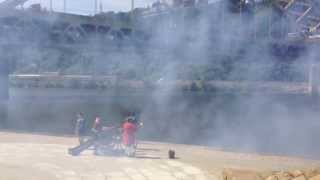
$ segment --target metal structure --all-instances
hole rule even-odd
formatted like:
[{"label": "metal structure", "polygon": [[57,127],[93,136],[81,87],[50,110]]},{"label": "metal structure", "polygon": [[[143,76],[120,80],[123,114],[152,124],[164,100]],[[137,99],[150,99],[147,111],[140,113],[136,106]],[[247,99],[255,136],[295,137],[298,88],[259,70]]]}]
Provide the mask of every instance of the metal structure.
[{"label": "metal structure", "polygon": [[308,41],[313,41],[320,40],[320,4],[318,1],[314,0],[278,0],[277,3],[278,7],[290,18],[295,22],[297,26],[296,25],[295,33],[290,34],[288,35],[295,36],[299,36],[299,37],[303,36],[304,39]]},{"label": "metal structure", "polygon": [[[95,57],[106,57],[109,52],[118,52],[134,49],[139,50],[141,54],[145,54],[146,46],[151,54],[158,54],[154,51],[167,52],[169,52],[176,47],[183,51],[183,49],[190,39],[198,39],[192,35],[197,33],[197,27],[201,28],[199,22],[201,18],[208,20],[209,30],[208,37],[209,41],[203,49],[209,49],[214,47],[216,53],[222,53],[237,54],[245,51],[245,47],[258,41],[261,44],[280,45],[273,49],[285,55],[290,49],[287,47],[292,43],[300,44],[304,40],[311,40],[315,36],[319,26],[318,24],[309,25],[307,34],[301,23],[307,21],[311,17],[310,13],[316,14],[312,10],[315,3],[310,0],[311,4],[303,3],[308,0],[298,0],[294,1],[284,0],[276,0],[276,5],[288,15],[283,18],[281,13],[281,19],[279,22],[279,12],[274,12],[277,23],[273,24],[272,19],[266,19],[260,24],[255,23],[255,17],[247,17],[244,13],[239,16],[234,14],[230,17],[226,17],[226,1],[218,0],[211,2],[206,2],[199,4],[185,4],[170,6],[163,4],[154,4],[151,8],[135,9],[134,11],[126,13],[102,13],[91,16],[87,16],[53,12],[43,10],[40,5],[34,5],[27,9],[17,9],[16,7],[26,2],[28,0],[7,0],[0,4],[0,9],[6,9],[6,11],[0,11],[0,46],[7,46],[10,51],[15,51],[11,54],[18,54],[25,49],[30,49],[34,47],[39,51],[44,52],[54,49],[62,54],[66,49],[81,54],[89,55],[92,60]],[[295,6],[307,6],[299,17],[295,17],[292,12]],[[215,42],[222,39],[228,39],[221,46]],[[179,36],[179,41],[172,42],[170,37]],[[291,22],[295,25],[296,29],[290,29]],[[292,31],[295,37],[287,36]],[[288,23],[290,18],[295,20]],[[288,37],[295,42],[288,41]],[[16,59],[25,57],[12,57]],[[161,36],[161,41],[156,40]],[[157,43],[153,43],[155,39]]]},{"label": "metal structure", "polygon": [[16,9],[17,6],[26,2],[28,0],[7,0],[0,4],[0,38],[2,43],[17,44],[25,44],[29,43],[31,45],[40,41],[42,45],[54,44],[58,45],[60,44],[64,45],[71,44],[87,43],[88,41],[107,44],[121,41],[130,38],[133,31],[130,22],[130,17],[129,13],[104,13],[93,16],[87,16],[47,11],[43,10],[39,4],[34,5],[27,9]]},{"label": "metal structure", "polygon": [[[208,11],[213,8],[219,7],[220,11],[225,9],[221,5],[224,1],[217,0],[212,3],[204,4],[197,4],[192,7],[185,5],[177,7],[169,7],[165,5],[157,4],[150,9],[146,9],[136,13],[136,9],[130,13],[103,13],[92,16],[86,16],[61,13],[43,10],[40,5],[34,5],[27,9],[16,9],[17,6],[24,4],[28,0],[6,0],[0,4],[0,38],[3,42],[7,42],[21,44],[33,42],[41,42],[42,45],[47,44],[59,44],[63,45],[86,44],[88,41],[97,43],[108,44],[117,44],[124,41],[132,43],[143,39],[147,34],[141,34],[144,30],[136,22],[141,21],[148,21],[162,17],[171,21],[171,14],[183,14],[193,8],[201,9]],[[288,19],[291,19],[295,25],[295,29],[291,29],[287,32],[289,38],[293,39],[315,40],[320,38],[319,32],[320,22],[319,3],[313,0],[275,0],[276,5],[287,15]],[[250,31],[255,34],[256,27],[252,27]],[[222,22],[225,13],[220,12]],[[225,25],[222,23],[220,29],[223,29]],[[273,39],[277,41],[278,37]],[[147,33],[149,29],[144,31]],[[138,31],[135,29],[141,29]]]},{"label": "metal structure", "polygon": [[17,6],[22,5],[29,0],[6,0],[0,3],[0,7],[1,11],[8,10],[12,10],[17,7]]}]

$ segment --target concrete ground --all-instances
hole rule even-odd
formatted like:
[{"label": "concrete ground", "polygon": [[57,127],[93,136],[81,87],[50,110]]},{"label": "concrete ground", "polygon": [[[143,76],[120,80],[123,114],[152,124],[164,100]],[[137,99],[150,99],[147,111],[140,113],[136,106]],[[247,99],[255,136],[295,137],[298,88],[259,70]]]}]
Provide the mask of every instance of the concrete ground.
[{"label": "concrete ground", "polygon": [[[201,180],[214,180],[223,179],[223,172],[229,169],[237,170],[262,172],[263,171],[288,171],[310,169],[315,169],[320,167],[320,161],[302,159],[287,157],[267,156],[250,154],[226,152],[205,147],[162,143],[150,142],[140,142],[138,148],[137,157],[133,158],[104,156],[94,156],[92,151],[88,150],[79,156],[75,157],[71,156],[67,153],[67,149],[77,144],[77,139],[72,137],[63,137],[7,132],[0,132],[0,179],[10,180],[27,179],[42,179],[85,180],[146,180],[186,180],[190,179]],[[168,159],[168,149],[175,150],[178,159],[170,160]]]}]

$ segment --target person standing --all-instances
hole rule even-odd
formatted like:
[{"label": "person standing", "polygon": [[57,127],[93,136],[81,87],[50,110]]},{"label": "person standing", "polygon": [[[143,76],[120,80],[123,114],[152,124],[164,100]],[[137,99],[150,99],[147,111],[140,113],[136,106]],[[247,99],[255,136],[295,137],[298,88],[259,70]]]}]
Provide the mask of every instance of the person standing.
[{"label": "person standing", "polygon": [[124,146],[126,155],[130,156],[134,156],[135,152],[135,147],[136,143],[135,134],[137,130],[137,125],[135,124],[133,119],[129,117],[126,121],[122,126],[122,143]]},{"label": "person standing", "polygon": [[100,117],[96,117],[96,119],[95,119],[92,127],[92,131],[95,133],[101,132],[103,127],[102,122]]},{"label": "person standing", "polygon": [[78,113],[77,116],[75,131],[76,136],[78,136],[79,142],[81,145],[84,141],[85,131],[85,121],[83,117],[83,114],[82,113]]}]

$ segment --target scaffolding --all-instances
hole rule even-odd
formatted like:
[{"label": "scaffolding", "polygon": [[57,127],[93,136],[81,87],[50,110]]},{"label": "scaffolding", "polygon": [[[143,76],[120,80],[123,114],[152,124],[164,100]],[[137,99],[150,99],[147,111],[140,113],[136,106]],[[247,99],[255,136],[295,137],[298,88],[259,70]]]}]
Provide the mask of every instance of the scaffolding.
[{"label": "scaffolding", "polygon": [[284,13],[296,23],[295,35],[300,35],[304,36],[307,40],[313,40],[317,39],[320,40],[320,16],[319,3],[315,0],[278,0],[276,3]]}]

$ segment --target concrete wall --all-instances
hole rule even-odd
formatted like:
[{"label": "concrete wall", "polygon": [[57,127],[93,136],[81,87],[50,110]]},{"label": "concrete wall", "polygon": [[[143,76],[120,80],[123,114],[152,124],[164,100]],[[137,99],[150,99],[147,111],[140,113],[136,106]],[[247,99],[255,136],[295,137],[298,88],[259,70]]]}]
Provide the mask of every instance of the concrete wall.
[{"label": "concrete wall", "polygon": [[17,129],[38,132],[65,134],[71,134],[74,127],[75,116],[77,112],[83,112],[87,121],[87,127],[89,131],[93,120],[96,116],[100,116],[105,124],[114,123],[120,123],[129,111],[141,112],[141,118],[144,122],[144,126],[139,133],[139,139],[154,140],[183,143],[200,144],[225,147],[236,150],[272,152],[279,153],[289,152],[293,154],[312,154],[320,151],[320,146],[315,146],[312,139],[320,136],[320,124],[318,120],[319,114],[319,106],[310,95],[274,95],[262,93],[258,94],[205,93],[186,92],[182,93],[174,93],[151,91],[141,91],[133,92],[116,90],[112,91],[69,89],[30,89],[12,88],[10,92],[9,114],[10,118],[9,125],[12,129]]},{"label": "concrete wall", "polygon": [[6,60],[0,58],[0,128],[6,126],[7,116],[7,104],[9,96],[9,86],[8,80],[9,76],[8,77],[9,72],[8,68],[9,68],[8,64]]},{"label": "concrete wall", "polygon": [[68,134],[73,133],[74,124],[77,112],[81,112],[84,113],[88,129],[89,131],[95,117],[100,116],[106,124],[117,122],[118,125],[124,118],[129,111],[137,111],[142,108],[145,98],[143,92],[139,93],[125,93],[117,90],[111,91],[88,90],[74,89],[29,89],[13,88],[10,90],[11,98],[9,104],[10,128],[31,131],[40,131],[50,133]]}]

